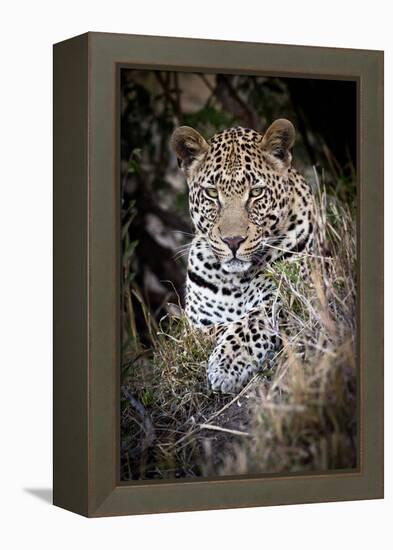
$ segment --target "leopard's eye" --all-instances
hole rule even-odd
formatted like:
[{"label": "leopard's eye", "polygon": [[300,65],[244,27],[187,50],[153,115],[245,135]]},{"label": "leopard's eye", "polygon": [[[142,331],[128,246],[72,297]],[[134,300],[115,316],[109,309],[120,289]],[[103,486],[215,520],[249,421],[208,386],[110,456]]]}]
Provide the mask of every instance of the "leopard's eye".
[{"label": "leopard's eye", "polygon": [[217,199],[218,197],[218,191],[216,188],[212,187],[209,187],[205,189],[206,194],[211,198]]},{"label": "leopard's eye", "polygon": [[255,198],[256,197],[260,197],[263,193],[264,192],[264,188],[262,187],[256,187],[252,189],[251,188],[250,196]]}]

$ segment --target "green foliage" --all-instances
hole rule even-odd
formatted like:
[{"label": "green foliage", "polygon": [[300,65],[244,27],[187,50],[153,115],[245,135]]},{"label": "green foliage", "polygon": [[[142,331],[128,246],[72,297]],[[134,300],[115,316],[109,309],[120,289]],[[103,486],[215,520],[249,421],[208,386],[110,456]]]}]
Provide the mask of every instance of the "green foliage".
[{"label": "green foliage", "polygon": [[344,204],[349,204],[352,208],[356,208],[356,204],[357,190],[356,180],[352,177],[342,174],[336,181],[336,183],[334,191],[337,196]]},{"label": "green foliage", "polygon": [[128,165],[128,171],[127,169],[128,174],[139,174],[140,172],[140,162],[142,151],[140,148],[137,148],[133,149],[129,158]]}]

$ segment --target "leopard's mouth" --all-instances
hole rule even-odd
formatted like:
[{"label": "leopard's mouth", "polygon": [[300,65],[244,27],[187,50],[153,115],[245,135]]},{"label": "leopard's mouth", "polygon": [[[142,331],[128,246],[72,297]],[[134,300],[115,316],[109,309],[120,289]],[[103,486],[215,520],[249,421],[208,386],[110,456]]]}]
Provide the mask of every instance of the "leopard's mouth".
[{"label": "leopard's mouth", "polygon": [[231,273],[242,273],[246,271],[252,266],[252,262],[248,261],[244,261],[236,258],[233,258],[228,261],[227,261],[223,264],[223,268],[226,272]]}]

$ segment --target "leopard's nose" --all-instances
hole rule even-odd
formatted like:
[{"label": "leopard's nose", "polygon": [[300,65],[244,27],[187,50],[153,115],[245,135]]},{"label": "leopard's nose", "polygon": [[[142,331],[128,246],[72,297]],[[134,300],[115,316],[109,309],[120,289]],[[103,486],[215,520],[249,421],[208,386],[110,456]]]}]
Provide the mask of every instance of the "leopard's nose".
[{"label": "leopard's nose", "polygon": [[223,242],[225,242],[233,253],[234,255],[240,246],[240,244],[246,240],[246,237],[242,236],[233,236],[231,237],[222,237]]}]

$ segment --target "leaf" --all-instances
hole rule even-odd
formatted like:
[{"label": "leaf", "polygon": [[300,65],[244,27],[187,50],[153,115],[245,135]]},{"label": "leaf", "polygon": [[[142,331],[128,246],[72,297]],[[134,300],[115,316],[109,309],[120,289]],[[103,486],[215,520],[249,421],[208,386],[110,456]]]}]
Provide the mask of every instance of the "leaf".
[{"label": "leaf", "polygon": [[123,265],[126,266],[130,257],[131,257],[136,247],[139,243],[138,239],[134,241],[131,241],[125,249],[123,253]]}]

